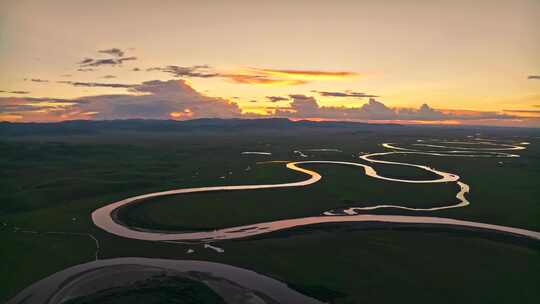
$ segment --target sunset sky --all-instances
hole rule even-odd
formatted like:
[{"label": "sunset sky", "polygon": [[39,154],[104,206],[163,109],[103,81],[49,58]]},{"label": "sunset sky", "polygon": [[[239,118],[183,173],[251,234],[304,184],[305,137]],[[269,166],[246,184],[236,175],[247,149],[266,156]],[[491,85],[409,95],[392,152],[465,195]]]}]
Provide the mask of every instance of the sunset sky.
[{"label": "sunset sky", "polygon": [[481,0],[427,1],[420,0],[332,1],[47,1],[0,0],[0,121],[56,121],[74,119],[124,119],[128,118],[183,119],[206,117],[286,117],[294,119],[316,119],[411,123],[478,124],[540,127],[540,0],[485,1]]}]

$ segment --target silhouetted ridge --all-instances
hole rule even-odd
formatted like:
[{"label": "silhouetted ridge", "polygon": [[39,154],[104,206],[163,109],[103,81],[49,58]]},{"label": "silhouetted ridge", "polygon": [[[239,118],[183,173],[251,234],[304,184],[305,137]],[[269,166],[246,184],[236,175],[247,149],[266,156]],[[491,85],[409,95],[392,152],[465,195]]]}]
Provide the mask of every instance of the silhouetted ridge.
[{"label": "silhouetted ridge", "polygon": [[0,122],[0,135],[59,135],[82,134],[93,134],[102,131],[107,131],[174,132],[204,131],[213,132],[224,132],[258,130],[285,130],[299,128],[328,128],[369,129],[387,127],[397,127],[400,125],[392,124],[373,124],[354,122],[317,122],[304,120],[300,121],[294,121],[284,118],[246,119],[234,119],[203,118],[184,121],[168,120],[146,120],[142,119],[122,120],[77,120],[49,123],[20,123]]}]

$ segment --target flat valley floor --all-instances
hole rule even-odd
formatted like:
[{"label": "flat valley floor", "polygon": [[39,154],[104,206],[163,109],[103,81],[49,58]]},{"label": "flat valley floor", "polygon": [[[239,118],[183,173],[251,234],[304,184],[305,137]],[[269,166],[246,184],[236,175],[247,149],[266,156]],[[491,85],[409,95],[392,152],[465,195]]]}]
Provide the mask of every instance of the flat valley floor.
[{"label": "flat valley floor", "polygon": [[[540,232],[540,131],[531,129],[333,124],[288,123],[279,127],[253,124],[252,129],[226,122],[169,128],[156,122],[132,121],[119,126],[112,122],[49,126],[46,132],[34,132],[39,126],[0,126],[0,274],[0,302],[12,299],[30,285],[61,271],[81,272],[84,267],[93,269],[107,264],[107,272],[94,274],[102,281],[82,276],[80,281],[100,285],[93,291],[84,290],[71,282],[51,299],[73,303],[238,303],[256,299],[265,303],[296,301],[319,303],[393,303],[400,301],[423,303],[538,303],[540,299],[540,242],[536,239],[487,230],[441,225],[365,222],[318,223],[235,238],[160,242],[128,238],[108,232],[96,226],[90,215],[97,209],[133,196],[174,189],[219,186],[293,183],[310,177],[287,168],[286,163],[298,161],[331,161],[360,163],[373,167],[379,175],[398,180],[431,180],[439,178],[435,173],[417,167],[366,161],[359,157],[372,153],[396,151],[400,148],[443,155],[412,153],[382,155],[377,160],[421,165],[454,175],[471,188],[464,196],[467,206],[429,211],[425,209],[461,204],[457,182],[425,183],[398,182],[369,177],[361,167],[316,163],[301,165],[323,176],[319,182],[300,187],[230,191],[218,191],[159,196],[119,208],[114,214],[118,223],[133,230],[163,233],[179,232],[202,233],[281,220],[320,216],[330,211],[344,217],[350,212],[361,215],[424,216],[446,218],[518,228],[534,232]],[[407,208],[369,208],[377,205],[398,205]],[[522,150],[507,150],[508,146],[521,146]],[[382,143],[392,143],[396,149],[384,147]],[[447,156],[454,150],[463,156]],[[194,265],[182,261],[203,261]]]}]

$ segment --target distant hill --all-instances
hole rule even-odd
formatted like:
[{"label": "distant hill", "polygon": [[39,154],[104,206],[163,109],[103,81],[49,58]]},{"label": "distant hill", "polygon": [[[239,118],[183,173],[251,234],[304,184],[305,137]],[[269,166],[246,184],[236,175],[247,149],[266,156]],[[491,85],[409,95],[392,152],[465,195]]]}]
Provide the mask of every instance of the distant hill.
[{"label": "distant hill", "polygon": [[373,132],[392,131],[395,135],[398,130],[405,132],[419,132],[428,134],[435,129],[476,131],[491,130],[499,132],[531,132],[537,136],[540,129],[536,128],[526,128],[462,125],[451,126],[439,125],[413,125],[385,124],[339,121],[325,121],[321,122],[304,120],[294,121],[284,118],[238,119],[203,118],[183,121],[169,120],[147,120],[143,119],[121,120],[77,120],[49,123],[24,123],[0,122],[0,136],[46,136],[94,134],[108,132],[165,132],[216,133],[264,132],[297,131],[311,131],[319,129],[358,132]]},{"label": "distant hill", "polygon": [[9,136],[34,135],[58,135],[81,134],[92,134],[104,131],[176,132],[202,131],[217,132],[224,132],[258,130],[282,130],[302,128],[331,128],[364,129],[395,128],[402,127],[397,124],[374,124],[355,122],[317,122],[304,120],[300,121],[294,121],[284,118],[252,119],[229,119],[206,118],[183,121],[169,120],[144,120],[140,119],[126,120],[105,120],[101,121],[93,120],[77,120],[52,123],[20,123],[0,122],[0,135]]}]

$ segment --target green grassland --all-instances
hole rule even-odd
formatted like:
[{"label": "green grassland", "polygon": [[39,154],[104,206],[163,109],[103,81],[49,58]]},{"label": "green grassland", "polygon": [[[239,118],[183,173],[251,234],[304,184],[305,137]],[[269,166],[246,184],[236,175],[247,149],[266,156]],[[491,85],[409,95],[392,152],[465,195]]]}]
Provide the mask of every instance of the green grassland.
[{"label": "green grassland", "polygon": [[[418,138],[432,138],[435,132],[440,138],[463,139],[479,130],[463,128],[400,128],[379,130],[311,128],[282,132],[265,131],[239,132],[161,132],[107,131],[87,134],[0,136],[0,224],[2,262],[0,282],[0,300],[8,298],[32,282],[62,269],[94,258],[94,240],[83,236],[57,236],[16,232],[14,227],[40,232],[57,231],[76,233],[92,233],[101,244],[100,258],[135,256],[163,258],[212,260],[250,269],[286,282],[299,291],[334,303],[354,303],[362,301],[393,302],[407,298],[420,303],[436,302],[533,303],[540,299],[537,287],[540,266],[539,248],[536,243],[512,241],[506,238],[486,238],[484,234],[425,228],[413,230],[396,227],[306,227],[256,238],[218,243],[227,252],[220,254],[204,249],[199,245],[166,244],[125,239],[108,234],[93,226],[89,214],[97,208],[126,197],[150,192],[187,187],[268,183],[278,183],[305,179],[303,175],[285,168],[284,164],[255,164],[265,160],[332,160],[357,161],[353,156],[360,152],[385,151],[380,142],[412,142]],[[332,208],[379,203],[398,203],[409,206],[424,207],[455,201],[456,184],[411,185],[381,181],[364,176],[360,168],[312,164],[304,167],[320,172],[324,177],[320,183],[303,188],[205,193],[157,198],[122,210],[121,220],[137,226],[158,228],[209,229],[276,219],[315,215]],[[384,159],[422,164],[460,175],[472,188],[469,207],[429,214],[540,230],[540,186],[540,147],[537,133],[493,129],[481,132],[502,139],[532,142],[526,151],[518,151],[522,158],[498,158],[475,159],[410,155],[389,156]],[[424,171],[402,166],[373,165],[381,174],[401,178],[431,178]],[[305,152],[311,156],[306,159],[295,157],[292,150],[335,147],[344,153]],[[273,156],[239,155],[244,151],[271,151]],[[378,213],[420,214],[413,212],[383,210]],[[195,254],[185,254],[187,248],[195,248]]]},{"label": "green grassland", "polygon": [[14,232],[3,228],[0,232],[0,237],[2,244],[0,247],[0,273],[2,274],[0,280],[0,299],[4,300],[6,296],[12,295],[20,289],[33,283],[38,279],[49,275],[70,266],[94,260],[95,244],[88,236],[59,235],[53,234],[37,234],[20,232]]},{"label": "green grassland", "polygon": [[[307,164],[301,166],[320,173],[324,177],[320,182],[306,187],[239,191],[222,191],[169,196],[154,199],[132,206],[128,206],[120,210],[118,218],[128,225],[142,228],[172,230],[214,229],[287,218],[318,215],[329,210],[356,206],[360,207],[381,204],[394,204],[420,208],[424,207],[441,206],[459,203],[455,196],[460,189],[455,183],[433,184],[411,184],[386,181],[365,176],[362,168],[325,164]],[[257,166],[257,171],[272,166],[284,166],[284,164],[266,164]]]}]

